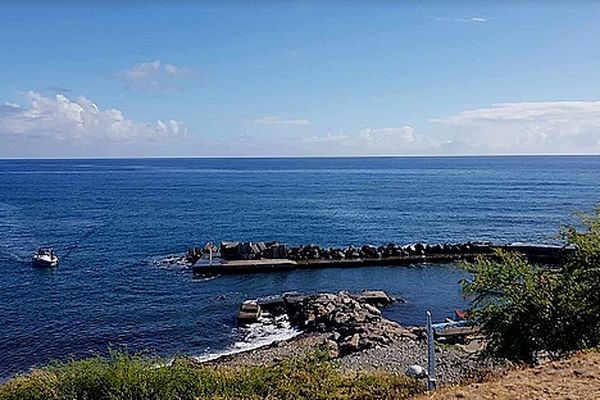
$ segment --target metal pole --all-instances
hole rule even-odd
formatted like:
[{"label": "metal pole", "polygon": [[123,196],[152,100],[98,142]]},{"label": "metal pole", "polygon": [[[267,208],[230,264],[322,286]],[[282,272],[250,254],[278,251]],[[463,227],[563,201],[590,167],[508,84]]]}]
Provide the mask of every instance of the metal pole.
[{"label": "metal pole", "polygon": [[436,388],[435,357],[434,338],[432,324],[432,315],[430,311],[427,311],[427,330],[428,352],[428,391],[434,391]]}]

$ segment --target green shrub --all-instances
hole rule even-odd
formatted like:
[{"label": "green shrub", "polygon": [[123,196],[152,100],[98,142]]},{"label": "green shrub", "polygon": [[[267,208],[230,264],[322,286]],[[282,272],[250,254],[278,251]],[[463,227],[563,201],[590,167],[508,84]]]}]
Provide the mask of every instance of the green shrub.
[{"label": "green shrub", "polygon": [[305,357],[288,359],[274,364],[242,368],[199,366],[183,359],[167,367],[162,359],[130,355],[120,352],[111,352],[107,358],[96,357],[65,363],[57,363],[31,374],[16,377],[0,387],[0,400],[168,400],[218,399],[406,399],[420,392],[424,389],[420,383],[400,375],[361,374],[347,375],[341,372],[336,365],[326,359],[323,352],[318,351]]},{"label": "green shrub", "polygon": [[579,213],[579,226],[566,226],[561,229],[561,236],[564,241],[576,248],[575,254],[567,259],[561,269],[562,275],[561,289],[559,294],[562,311],[560,326],[565,330],[560,335],[578,348],[586,348],[598,346],[600,342],[600,207],[597,207],[594,214],[587,214]]},{"label": "green shrub", "polygon": [[544,271],[538,267],[531,265],[522,255],[498,251],[495,258],[482,258],[475,264],[470,264],[466,267],[473,275],[473,279],[462,281],[465,294],[474,296],[469,316],[481,324],[488,340],[487,352],[492,355],[516,361],[534,362],[539,351],[553,347],[549,341],[553,340],[548,334],[552,328],[554,315],[556,315],[554,293],[559,280],[551,271]]},{"label": "green shrub", "polygon": [[462,281],[464,292],[473,297],[469,315],[481,324],[488,339],[487,353],[493,356],[531,363],[535,363],[542,352],[552,357],[558,357],[576,350],[598,346],[600,342],[600,206],[592,215],[578,214],[581,222],[576,226],[566,226],[561,229],[561,237],[567,246],[575,246],[575,253],[566,258],[558,268],[541,267],[530,264],[523,256],[499,251],[494,258],[480,258],[475,264],[464,264],[474,278]]}]

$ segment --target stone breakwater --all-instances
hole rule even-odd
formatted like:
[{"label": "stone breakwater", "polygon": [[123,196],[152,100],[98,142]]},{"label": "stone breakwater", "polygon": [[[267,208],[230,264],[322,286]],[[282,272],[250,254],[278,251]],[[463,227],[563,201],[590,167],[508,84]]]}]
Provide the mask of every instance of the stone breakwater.
[{"label": "stone breakwater", "polygon": [[[463,261],[472,261],[479,257],[495,257],[496,251],[501,250],[521,253],[532,262],[544,264],[557,264],[574,249],[558,245],[532,244],[517,243],[513,244],[494,244],[487,242],[448,243],[438,244],[417,243],[402,245],[391,243],[382,246],[366,245],[355,247],[351,245],[345,248],[323,247],[315,244],[291,247],[274,242],[260,242],[256,243],[246,242],[222,242],[219,248],[211,245],[210,250],[198,248],[190,248],[185,256],[179,258],[174,262],[191,266],[195,275],[206,276],[222,274],[238,274],[260,272],[283,271],[298,269],[356,267],[406,265],[424,263],[445,263]],[[212,254],[211,259],[206,253]]]},{"label": "stone breakwater", "polygon": [[[366,259],[370,260],[398,258],[416,256],[432,256],[436,255],[457,256],[492,253],[496,246],[489,242],[444,243],[440,244],[416,243],[401,245],[390,242],[385,245],[378,246],[367,244],[357,247],[350,245],[344,248],[338,247],[323,247],[316,244],[312,244],[288,247],[289,246],[273,241],[271,242],[222,242],[219,248],[221,257],[226,260],[236,261],[241,260],[254,260],[285,259],[298,262],[309,261],[344,261]],[[195,264],[206,252],[206,248],[190,247],[183,260],[191,264]]]}]

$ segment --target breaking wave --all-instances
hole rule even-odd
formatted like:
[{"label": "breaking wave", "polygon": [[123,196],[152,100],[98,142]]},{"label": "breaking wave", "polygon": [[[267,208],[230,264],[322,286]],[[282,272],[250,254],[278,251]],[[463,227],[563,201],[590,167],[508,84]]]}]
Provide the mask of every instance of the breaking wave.
[{"label": "breaking wave", "polygon": [[192,357],[199,362],[206,362],[215,360],[224,356],[245,352],[264,347],[276,342],[292,339],[302,333],[300,330],[292,326],[287,315],[283,315],[274,317],[264,311],[263,314],[257,322],[241,328],[236,328],[237,333],[241,336],[241,339],[225,349],[217,352],[211,352],[198,356]]}]

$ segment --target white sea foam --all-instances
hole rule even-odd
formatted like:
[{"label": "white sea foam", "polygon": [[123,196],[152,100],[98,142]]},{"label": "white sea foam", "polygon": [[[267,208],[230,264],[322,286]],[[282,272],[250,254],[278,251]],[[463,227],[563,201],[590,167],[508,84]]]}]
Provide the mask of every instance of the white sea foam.
[{"label": "white sea foam", "polygon": [[213,280],[219,277],[221,275],[212,275],[214,276],[198,277],[194,278],[193,282],[205,282]]},{"label": "white sea foam", "polygon": [[253,350],[262,347],[267,346],[275,342],[287,340],[291,339],[298,335],[302,332],[291,325],[286,314],[274,318],[265,312],[259,319],[257,323],[251,324],[246,327],[235,329],[243,338],[236,342],[224,350],[215,352],[208,352],[205,354],[193,357],[195,359],[200,362],[205,362],[215,360],[221,357]]},{"label": "white sea foam", "polygon": [[169,255],[153,257],[148,259],[148,262],[155,266],[159,268],[166,269],[189,269],[190,264],[183,260],[183,255],[179,254],[169,254]]}]

